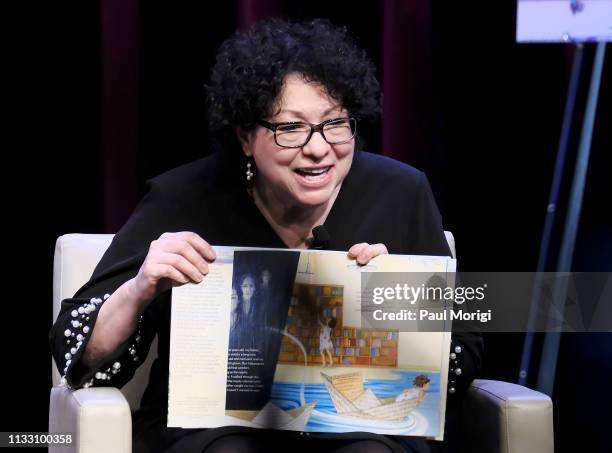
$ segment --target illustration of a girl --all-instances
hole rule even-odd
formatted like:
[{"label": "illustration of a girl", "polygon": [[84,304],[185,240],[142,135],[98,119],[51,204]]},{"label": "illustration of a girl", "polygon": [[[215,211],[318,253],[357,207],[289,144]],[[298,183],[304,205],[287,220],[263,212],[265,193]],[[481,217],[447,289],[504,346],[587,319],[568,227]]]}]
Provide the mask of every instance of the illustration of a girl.
[{"label": "illustration of a girl", "polygon": [[425,399],[426,393],[429,389],[431,379],[425,375],[419,375],[414,378],[413,383],[414,388],[405,389],[396,397],[395,401],[398,402],[405,400],[412,399],[416,399],[419,403]]},{"label": "illustration of a girl", "polygon": [[337,320],[334,316],[326,319],[326,323],[325,324],[321,322],[319,317],[319,324],[321,328],[320,333],[320,344],[319,348],[322,361],[322,366],[326,366],[326,352],[329,359],[329,366],[333,366],[333,344],[331,340],[331,336],[332,330],[337,326]]}]

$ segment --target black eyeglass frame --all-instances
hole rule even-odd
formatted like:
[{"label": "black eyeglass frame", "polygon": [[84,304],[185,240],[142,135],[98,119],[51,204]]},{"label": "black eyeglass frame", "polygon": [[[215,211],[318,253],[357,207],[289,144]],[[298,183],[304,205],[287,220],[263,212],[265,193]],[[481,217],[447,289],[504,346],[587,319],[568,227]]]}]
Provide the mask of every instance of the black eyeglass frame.
[{"label": "black eyeglass frame", "polygon": [[[356,135],[356,130],[357,122],[356,118],[350,117],[345,118],[337,118],[326,120],[318,124],[314,125],[310,123],[302,122],[293,122],[271,123],[261,119],[256,121],[257,124],[267,129],[271,130],[274,134],[275,143],[279,146],[285,148],[300,148],[306,146],[315,132],[319,132],[327,143],[334,145],[347,143],[354,139]],[[309,134],[303,144],[292,146],[279,144],[278,141],[276,132],[279,127],[289,125],[302,125],[309,126],[311,129]],[[341,120],[349,120],[349,126],[351,127],[352,135],[349,139],[336,142],[332,141],[329,141],[325,135],[323,128],[328,124],[335,122]]]}]

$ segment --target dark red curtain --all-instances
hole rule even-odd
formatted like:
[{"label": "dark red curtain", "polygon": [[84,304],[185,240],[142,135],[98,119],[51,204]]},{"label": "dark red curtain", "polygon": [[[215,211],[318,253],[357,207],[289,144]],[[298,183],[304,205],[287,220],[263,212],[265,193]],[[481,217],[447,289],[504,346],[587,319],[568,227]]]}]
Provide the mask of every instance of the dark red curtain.
[{"label": "dark red curtain", "polygon": [[432,147],[432,113],[431,24],[430,0],[384,0],[383,45],[383,65],[382,69],[384,101],[382,154],[416,165],[422,160],[422,156],[430,154]]},{"label": "dark red curtain", "polygon": [[101,13],[102,45],[101,54],[102,66],[102,138],[104,189],[104,229],[108,232],[116,232],[132,212],[138,200],[137,160],[139,145],[139,136],[140,66],[140,0],[101,0]]}]

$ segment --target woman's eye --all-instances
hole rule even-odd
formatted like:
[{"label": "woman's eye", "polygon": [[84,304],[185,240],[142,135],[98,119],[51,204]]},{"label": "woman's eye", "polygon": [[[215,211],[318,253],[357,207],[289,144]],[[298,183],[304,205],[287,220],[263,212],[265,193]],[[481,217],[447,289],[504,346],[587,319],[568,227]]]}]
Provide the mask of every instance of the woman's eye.
[{"label": "woman's eye", "polygon": [[278,127],[277,130],[279,132],[301,132],[306,130],[307,129],[305,125],[301,124],[292,124],[288,125],[283,125]]},{"label": "woman's eye", "polygon": [[340,119],[342,120],[336,120],[326,124],[325,127],[327,128],[331,128],[344,127],[348,126],[348,121],[346,120]]}]

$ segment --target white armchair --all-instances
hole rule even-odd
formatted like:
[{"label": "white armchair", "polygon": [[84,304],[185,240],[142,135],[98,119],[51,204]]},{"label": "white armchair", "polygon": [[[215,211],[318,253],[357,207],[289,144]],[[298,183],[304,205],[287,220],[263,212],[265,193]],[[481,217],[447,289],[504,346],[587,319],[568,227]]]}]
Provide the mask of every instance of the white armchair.
[{"label": "white armchair", "polygon": [[[552,402],[548,396],[518,385],[499,381],[485,380],[475,380],[468,393],[464,406],[465,427],[462,434],[469,440],[470,452],[483,453],[553,452]],[[60,375],[52,363],[53,387],[51,391],[49,419],[49,432],[74,432],[74,442],[70,446],[52,449],[57,452],[102,453],[131,453],[131,413],[137,407],[148,380],[149,369],[157,353],[156,339],[148,357],[130,382],[120,390],[115,388],[88,388],[75,391],[59,385]],[[55,250],[53,288],[53,318],[57,318],[62,300],[72,296],[90,277],[96,265],[111,242],[113,235],[69,234],[58,238]],[[454,238],[450,232],[445,233],[454,256],[455,252]]]}]

